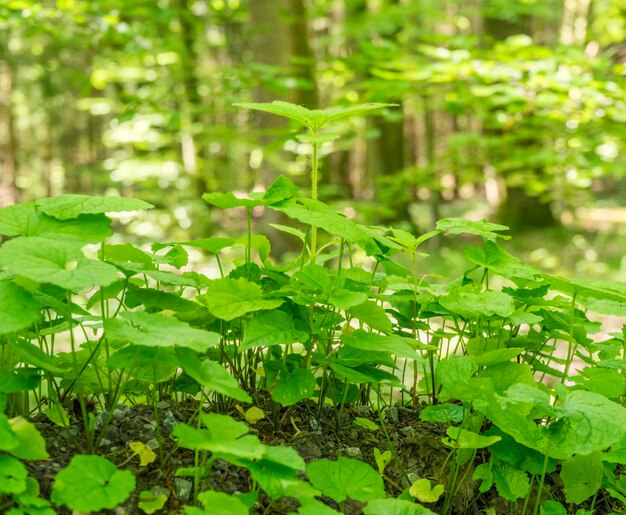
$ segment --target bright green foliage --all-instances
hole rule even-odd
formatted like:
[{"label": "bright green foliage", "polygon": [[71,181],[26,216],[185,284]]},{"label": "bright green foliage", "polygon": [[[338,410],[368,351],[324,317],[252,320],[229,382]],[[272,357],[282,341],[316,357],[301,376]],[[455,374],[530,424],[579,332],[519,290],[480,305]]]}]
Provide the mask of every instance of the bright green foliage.
[{"label": "bright green foliage", "polygon": [[9,420],[10,427],[16,442],[7,449],[9,453],[18,458],[24,460],[36,460],[47,459],[48,455],[44,439],[36,428],[34,424],[21,417],[15,417]]},{"label": "bright green foliage", "polygon": [[391,450],[387,450],[381,453],[381,452],[378,448],[374,448],[374,457],[378,470],[378,472],[382,477],[387,466],[392,461],[393,457]]},{"label": "bright green foliage", "polygon": [[525,497],[528,493],[530,488],[530,482],[527,474],[523,471],[515,468],[507,463],[503,463],[496,460],[492,462],[491,472],[494,483],[500,496],[507,500],[514,501],[517,499]]},{"label": "bright green foliage", "polygon": [[430,480],[423,478],[415,481],[413,483],[409,489],[409,494],[416,498],[421,502],[430,503],[436,502],[444,492],[444,486],[439,484],[433,487]]},{"label": "bright green foliage", "polygon": [[[600,491],[618,501],[626,496],[619,465],[624,463],[626,409],[620,404],[625,390],[623,333],[595,337],[602,327],[587,318],[586,310],[619,315],[626,299],[626,290],[621,285],[560,278],[548,275],[512,256],[495,243],[505,226],[445,218],[436,230],[415,236],[404,230],[364,226],[318,200],[302,197],[289,179],[278,178],[267,191],[241,198],[227,192],[204,195],[209,205],[227,207],[269,207],[291,217],[294,226],[281,226],[301,243],[302,251],[292,261],[276,266],[268,238],[262,234],[154,244],[151,252],[130,244],[103,244],[97,258],[88,258],[81,249],[86,242],[104,240],[108,223],[105,212],[143,207],[126,199],[67,197],[0,211],[0,229],[13,238],[0,245],[0,345],[4,348],[0,382],[0,402],[46,391],[53,397],[46,413],[57,423],[68,426],[67,395],[93,395],[109,410],[126,398],[131,402],[194,396],[212,404],[211,410],[232,410],[234,401],[249,403],[271,398],[272,404],[259,404],[256,415],[238,406],[246,422],[219,413],[199,411],[199,421],[177,424],[172,433],[179,446],[195,452],[195,465],[177,470],[177,475],[193,477],[195,498],[205,507],[185,506],[187,513],[248,512],[251,498],[204,491],[216,459],[247,470],[254,484],[273,501],[288,496],[301,502],[299,513],[335,512],[315,499],[323,494],[342,504],[349,498],[366,503],[365,513],[432,513],[409,500],[411,495],[448,515],[452,510],[459,477],[473,476],[477,495],[494,492],[507,501],[532,502],[531,475],[544,481],[558,470],[568,503],[583,503]],[[385,499],[384,480],[392,464],[393,450],[373,450],[377,471],[364,462],[341,457],[336,461],[322,459],[308,464],[291,448],[266,446],[245,424],[301,423],[289,407],[304,401],[321,407],[332,402],[343,416],[354,416],[348,405],[359,401],[381,409],[379,421],[356,417],[353,424],[387,435],[384,406],[389,399],[415,407],[427,397],[433,404],[419,408],[421,421],[446,425],[450,483],[433,485],[427,478],[419,480],[399,499]],[[134,478],[102,458],[78,456],[56,477],[51,501],[81,511],[113,508],[127,499],[134,487]],[[45,442],[32,423],[23,418],[0,415],[0,459],[6,462],[4,492],[17,511],[47,513],[49,506],[32,487],[21,460],[47,458]],[[484,245],[466,248],[467,271],[448,285],[420,270],[418,247],[437,234],[468,234],[484,238]],[[190,259],[189,247],[209,252],[222,276],[213,280],[197,272],[180,272]],[[166,493],[154,490],[137,495],[138,508],[149,514],[165,507]],[[315,127],[335,116],[307,110],[307,123]],[[94,451],[99,437],[89,417],[85,429]],[[313,237],[314,228],[325,230],[327,239],[317,252]],[[69,342],[69,352],[59,354],[52,350],[56,341]],[[544,374],[551,376],[552,389],[537,380]],[[96,286],[88,299],[74,294]],[[364,250],[369,256],[366,267],[358,264]],[[227,263],[221,259],[232,251],[237,257]],[[478,448],[485,461],[472,462]],[[565,358],[553,354],[562,346]],[[558,510],[545,503],[541,510]]]},{"label": "bright green foliage", "polygon": [[420,411],[420,420],[433,422],[448,423],[458,423],[462,421],[463,417],[463,407],[455,404],[447,403],[443,403],[437,405],[427,406]]},{"label": "bright green foliage", "polygon": [[304,342],[308,337],[307,333],[296,328],[293,318],[283,311],[276,310],[259,313],[251,319],[246,326],[244,334],[244,338],[241,346],[241,350],[257,347],[268,347],[274,345],[284,345],[291,344],[295,342]]},{"label": "bright green foliage", "polygon": [[35,203],[39,210],[45,214],[60,220],[65,220],[74,219],[84,214],[102,214],[110,212],[120,212],[150,209],[155,207],[149,203],[139,199],[109,196],[110,197],[93,196],[85,195],[69,194],[50,198],[40,199]]},{"label": "bright green foliage", "polygon": [[26,479],[28,474],[25,466],[18,460],[10,456],[0,454],[0,493],[17,494],[23,492],[27,487]]},{"label": "bright green foliage", "polygon": [[135,487],[135,477],[129,471],[117,469],[115,465],[105,458],[98,456],[77,455],[73,457],[68,466],[57,474],[52,489],[51,499],[55,504],[67,506],[72,509],[83,511],[96,511],[104,509],[112,509],[127,499]]},{"label": "bright green foliage", "polygon": [[176,351],[176,356],[180,365],[187,374],[202,386],[219,393],[243,402],[252,402],[250,396],[238,386],[237,382],[227,370],[217,362],[209,360],[200,360],[191,350],[179,347]]},{"label": "bright green foliage", "polygon": [[459,218],[447,218],[437,221],[437,229],[448,234],[470,234],[482,237],[488,240],[494,240],[498,238],[506,239],[510,239],[510,236],[500,234],[500,232],[509,230],[507,226],[491,223],[484,220],[479,222],[467,220]]},{"label": "bright green foliage", "polygon": [[221,492],[207,491],[198,495],[198,499],[203,505],[205,509],[201,509],[190,506],[184,506],[185,513],[191,515],[209,514],[222,515],[248,515],[249,511],[247,506],[236,497]]},{"label": "bright green foliage", "polygon": [[389,352],[399,357],[409,359],[417,359],[417,346],[416,342],[410,339],[394,335],[385,336],[367,332],[363,330],[359,329],[350,335],[342,336],[342,342],[347,346],[364,351]]},{"label": "bright green foliage", "polygon": [[252,312],[269,309],[273,309],[279,306],[283,303],[282,299],[263,299],[263,295],[262,288],[257,284],[249,281],[243,278],[234,279],[228,278],[224,278],[213,281],[210,285],[209,290],[206,294],[198,296],[197,300],[206,306],[213,315],[224,320],[229,321],[246,314]]},{"label": "bright green foliage", "polygon": [[159,313],[127,312],[121,314],[117,318],[105,320],[105,330],[107,335],[112,341],[127,342],[139,345],[154,347],[171,347],[175,346],[189,348],[199,352],[203,352],[219,344],[220,338],[219,334],[190,327],[187,323],[178,320]]},{"label": "bright green foliage", "polygon": [[348,498],[364,501],[379,499],[385,496],[382,478],[368,465],[360,461],[343,457],[339,457],[336,461],[323,459],[312,462],[307,466],[307,475],[312,484],[326,495],[338,502],[342,502]]},{"label": "bright green foliage", "polygon": [[309,370],[300,369],[296,369],[291,372],[281,373],[275,382],[275,385],[271,391],[272,397],[274,401],[286,406],[292,405],[302,400],[308,399],[312,397],[315,389],[316,382],[315,377]]},{"label": "bright green foliage", "polygon": [[209,413],[200,416],[205,429],[195,429],[185,424],[179,424],[174,428],[173,435],[178,438],[180,447],[209,451],[218,457],[230,461],[240,459],[258,460],[263,456],[265,448],[256,436],[248,434],[249,430],[244,423],[236,421],[230,417],[224,415]]},{"label": "bright green foliage", "polygon": [[367,505],[363,509],[363,513],[367,515],[434,515],[435,513],[427,508],[418,504],[409,501],[398,499],[378,499],[369,501]]},{"label": "bright green foliage", "polygon": [[541,504],[540,511],[540,515],[567,515],[567,510],[561,504],[556,501],[552,500],[548,500]]},{"label": "bright green foliage", "polygon": [[140,491],[138,506],[144,513],[150,515],[162,509],[167,501],[169,496],[169,491],[162,487],[155,486],[148,490]]},{"label": "bright green foliage", "polygon": [[39,318],[39,310],[31,294],[23,288],[11,282],[0,281],[0,311],[3,315],[0,319],[0,334],[13,332],[27,327]]},{"label": "bright green foliage", "polygon": [[501,437],[497,436],[488,437],[457,427],[449,426],[446,431],[448,438],[443,438],[442,440],[444,444],[450,447],[462,449],[477,449],[487,447],[499,441]]},{"label": "bright green foliage", "polygon": [[499,317],[506,318],[513,314],[514,310],[514,306],[513,299],[503,292],[489,291],[478,293],[462,289],[454,289],[440,300],[441,305],[451,312],[466,318],[475,320],[480,317]]},{"label": "bright green foliage", "polygon": [[73,291],[79,291],[95,286],[105,286],[115,281],[118,277],[118,270],[113,266],[102,261],[86,258],[76,244],[60,240],[53,241],[42,237],[18,237],[3,244],[0,248],[0,264],[13,273],[41,283],[49,283]]},{"label": "bright green foliage", "polygon": [[358,116],[373,111],[379,110],[385,107],[393,106],[394,104],[375,103],[344,107],[329,108],[324,110],[311,110],[301,106],[281,101],[275,101],[271,103],[242,103],[234,104],[237,106],[270,113],[291,119],[299,122],[304,125],[314,134],[325,124],[334,122],[354,116]]},{"label": "bright green foliage", "polygon": [[44,214],[33,202],[23,204],[8,206],[0,209],[0,234],[8,236],[37,236],[50,239],[60,239],[84,244],[101,242],[112,234],[109,227],[110,219],[103,215],[83,215],[67,220],[60,220]]},{"label": "bright green foliage", "polygon": [[125,369],[130,376],[138,380],[148,383],[158,383],[166,380],[174,374],[178,365],[176,358],[172,349],[159,347],[149,347],[141,345],[131,345],[123,348],[113,354],[106,363],[110,369]]},{"label": "bright green foliage", "polygon": [[602,461],[600,453],[596,452],[586,455],[578,455],[562,463],[560,476],[564,486],[566,501],[569,503],[579,504],[589,498],[597,492],[601,485],[603,473]]},{"label": "bright green foliage", "polygon": [[488,270],[507,278],[512,279],[525,279],[531,281],[541,281],[541,272],[537,269],[526,264],[508,253],[499,246],[494,241],[486,240],[482,247],[469,247],[465,249],[464,254],[469,261]]}]

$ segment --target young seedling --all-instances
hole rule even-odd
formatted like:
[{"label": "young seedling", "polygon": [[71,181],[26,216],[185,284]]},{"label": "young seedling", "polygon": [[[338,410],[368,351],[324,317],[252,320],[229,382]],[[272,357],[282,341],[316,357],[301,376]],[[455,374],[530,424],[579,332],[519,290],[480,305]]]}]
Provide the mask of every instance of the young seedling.
[{"label": "young seedling", "polygon": [[[233,105],[245,108],[273,114],[296,121],[308,128],[308,134],[297,135],[298,140],[311,145],[311,199],[318,200],[319,164],[319,151],[322,144],[335,140],[338,136],[334,134],[322,134],[321,129],[326,125],[355,116],[358,116],[385,108],[394,106],[397,104],[377,103],[370,103],[353,106],[328,108],[323,110],[317,109],[311,110],[299,105],[281,101],[275,101],[271,103],[237,103]],[[312,226],[310,244],[310,261],[314,263],[317,251],[317,228]]]}]

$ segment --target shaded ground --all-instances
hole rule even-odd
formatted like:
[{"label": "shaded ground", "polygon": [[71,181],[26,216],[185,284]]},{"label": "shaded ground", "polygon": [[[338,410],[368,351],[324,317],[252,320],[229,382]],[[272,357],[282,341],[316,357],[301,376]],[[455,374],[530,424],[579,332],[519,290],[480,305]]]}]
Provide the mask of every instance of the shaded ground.
[{"label": "shaded ground", "polygon": [[[393,446],[397,457],[386,468],[384,474],[386,488],[390,495],[397,496],[417,478],[427,478],[438,483],[447,483],[448,463],[446,459],[450,451],[440,442],[445,433],[445,425],[421,422],[415,409],[396,407],[385,410],[384,416],[389,442],[382,430],[367,429],[356,424],[355,417],[368,418],[380,426],[378,413],[350,408],[341,412],[326,406],[319,415],[315,404],[309,403],[298,407],[287,414],[283,411],[277,426],[268,417],[250,428],[265,444],[291,446],[307,461],[342,456],[364,460],[377,470],[374,452],[376,448],[383,452]],[[96,426],[101,429],[97,443],[97,453],[106,457],[120,467],[131,471],[137,477],[137,487],[129,500],[115,510],[104,510],[97,513],[144,513],[137,506],[139,492],[159,485],[169,492],[168,504],[156,513],[183,513],[183,505],[191,501],[192,481],[175,477],[176,468],[193,466],[193,452],[177,448],[170,434],[176,422],[189,422],[197,407],[195,400],[177,404],[162,401],[158,408],[160,435],[155,422],[154,408],[142,405],[119,407],[113,412],[109,422],[105,427],[106,413],[96,414]],[[35,423],[46,440],[50,460],[28,463],[30,473],[39,480],[43,496],[49,498],[51,486],[57,472],[67,465],[74,454],[89,452],[82,423],[77,420],[68,428],[60,428],[41,416]],[[231,493],[250,491],[251,483],[248,472],[218,460],[214,465],[210,481],[215,490]],[[475,502],[476,483],[470,480],[471,470],[460,483],[454,498],[452,513],[479,514],[486,506]],[[269,498],[260,495],[255,513],[286,513],[297,510],[298,502],[288,499],[269,505]],[[138,458],[127,445],[133,441],[140,441],[155,449],[158,459],[147,466],[140,466]],[[497,512],[508,512],[508,507],[495,494],[490,497],[490,506],[500,507]],[[354,514],[361,513],[361,502],[347,503],[345,513]],[[323,499],[328,505],[338,508],[331,499]],[[59,514],[70,514],[71,510],[59,509]],[[234,409],[231,415],[239,417]]]}]

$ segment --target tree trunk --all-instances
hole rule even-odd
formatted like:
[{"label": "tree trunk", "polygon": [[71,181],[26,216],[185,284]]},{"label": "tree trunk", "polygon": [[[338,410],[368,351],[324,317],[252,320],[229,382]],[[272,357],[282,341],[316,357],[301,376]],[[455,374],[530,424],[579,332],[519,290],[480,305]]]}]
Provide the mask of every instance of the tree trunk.
[{"label": "tree trunk", "polygon": [[16,204],[18,198],[18,194],[16,186],[17,166],[17,145],[15,133],[15,128],[13,112],[12,95],[14,79],[13,75],[13,71],[9,63],[5,61],[0,61],[0,207]]},{"label": "tree trunk", "polygon": [[[506,185],[505,200],[499,205],[496,216],[497,220],[515,230],[522,230],[526,228],[536,228],[553,226],[559,224],[551,209],[550,203],[536,196],[530,195],[524,187],[510,187]],[[529,16],[519,16],[515,21],[486,17],[484,21],[484,36],[488,43],[499,41],[520,33],[531,34],[532,20]],[[538,138],[528,138],[523,141],[515,140],[515,146],[528,148],[529,153],[542,144]],[[542,175],[542,170],[536,170],[531,173]],[[499,147],[494,151],[501,155],[501,148]],[[505,134],[500,133],[504,145]]]}]

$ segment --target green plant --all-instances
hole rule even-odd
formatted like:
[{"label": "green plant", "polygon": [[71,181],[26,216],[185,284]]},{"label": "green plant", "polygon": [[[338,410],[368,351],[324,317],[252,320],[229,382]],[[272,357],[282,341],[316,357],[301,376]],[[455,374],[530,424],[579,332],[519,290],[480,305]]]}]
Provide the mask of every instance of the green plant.
[{"label": "green plant", "polygon": [[[340,214],[318,199],[303,196],[288,178],[279,177],[265,191],[241,198],[229,193],[208,193],[203,198],[214,207],[250,209],[259,206],[285,214],[303,245],[299,257],[286,263],[273,259],[268,238],[249,229],[244,237],[161,242],[148,247],[109,243],[109,212],[150,208],[148,204],[131,199],[68,195],[0,209],[0,233],[12,237],[0,246],[0,394],[6,413],[0,417],[1,500],[3,509],[48,513],[49,502],[41,498],[22,461],[46,458],[44,441],[27,417],[32,410],[44,412],[53,423],[66,426],[79,419],[89,452],[97,453],[116,405],[142,403],[152,406],[159,455],[155,465],[167,471],[171,456],[162,449],[168,438],[160,420],[159,404],[194,398],[195,414],[172,430],[179,449],[189,449],[194,464],[178,467],[177,475],[193,478],[194,492],[188,514],[218,509],[246,512],[255,503],[243,494],[229,497],[210,488],[216,459],[246,470],[251,477],[253,497],[267,508],[284,497],[297,499],[299,514],[330,511],[315,497],[322,493],[345,507],[348,498],[367,503],[366,509],[428,513],[414,498],[445,515],[458,509],[455,501],[463,490],[472,489],[474,504],[495,493],[516,513],[558,512],[563,503],[591,510],[625,502],[626,424],[625,331],[603,335],[587,313],[624,314],[625,286],[552,276],[515,258],[497,243],[507,239],[504,225],[450,218],[440,220],[435,231],[416,237],[400,229],[367,226]],[[304,406],[318,416],[332,405],[336,431],[347,415],[361,429],[384,435],[388,451],[374,450],[378,473],[367,463],[342,457],[305,463],[293,449],[263,444],[245,423],[229,416],[239,410],[250,424],[262,420],[235,404],[250,403],[274,428],[297,427],[297,410]],[[82,511],[112,508],[128,500],[134,487],[134,475],[101,456],[78,455],[54,480],[52,502]],[[390,413],[395,403],[412,411],[424,422],[439,424],[448,456],[439,466],[435,485],[426,477],[404,478],[391,435]],[[420,245],[435,234],[473,238],[464,253],[469,265],[461,276],[447,283],[420,269]],[[179,272],[188,261],[187,247],[208,252],[220,275],[214,280],[196,272]],[[324,124],[369,108],[320,112],[295,110],[315,137]],[[137,503],[146,514],[169,501],[161,491],[139,493]],[[405,492],[397,499],[386,499],[385,483],[392,467],[398,467]],[[564,486],[556,505],[548,496],[556,480]],[[80,501],[88,487],[98,494],[92,500]],[[98,427],[93,409],[106,411]],[[356,418],[351,408],[357,404],[364,406]],[[230,262],[222,258],[227,250],[235,256]]]}]

